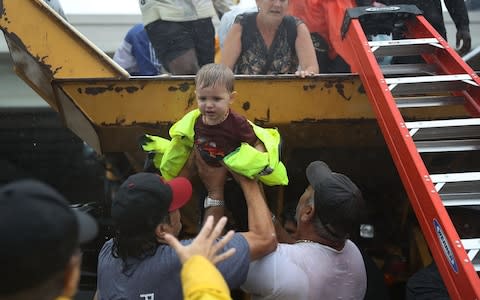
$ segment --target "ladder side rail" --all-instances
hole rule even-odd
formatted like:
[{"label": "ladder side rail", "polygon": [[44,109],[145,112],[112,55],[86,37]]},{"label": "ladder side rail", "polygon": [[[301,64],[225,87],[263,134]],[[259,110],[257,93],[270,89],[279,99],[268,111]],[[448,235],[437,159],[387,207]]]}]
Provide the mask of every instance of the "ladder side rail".
[{"label": "ladder side rail", "polygon": [[[405,187],[415,212],[419,220],[433,255],[438,265],[451,296],[455,299],[475,298],[480,296],[480,287],[478,283],[478,277],[470,262],[443,204],[431,181],[427,170],[418,152],[412,139],[404,125],[404,121],[384,80],[380,68],[373,55],[358,19],[354,19],[351,24],[346,39],[351,51],[356,53],[356,63],[370,100],[376,114],[381,129]],[[449,247],[458,268],[457,273],[452,269],[451,264],[446,256],[439,240],[433,224],[434,220],[438,223],[447,241],[453,241]],[[461,288],[454,283],[463,282],[466,286]],[[356,47],[364,48],[357,51]]]},{"label": "ladder side rail", "polygon": [[476,101],[472,96],[472,94],[475,94],[476,99],[480,99],[480,90],[479,92],[478,90],[472,93],[467,93],[466,91],[462,91],[460,94],[464,97],[466,101],[465,105],[467,110],[472,116],[476,117],[480,117],[480,105],[479,101]]}]

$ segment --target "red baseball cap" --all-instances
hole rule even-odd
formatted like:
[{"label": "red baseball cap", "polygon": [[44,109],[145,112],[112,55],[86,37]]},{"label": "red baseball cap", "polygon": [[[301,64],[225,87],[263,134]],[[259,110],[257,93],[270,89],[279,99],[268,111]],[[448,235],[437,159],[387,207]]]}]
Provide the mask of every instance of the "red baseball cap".
[{"label": "red baseball cap", "polygon": [[113,200],[111,214],[114,222],[118,229],[125,232],[137,233],[147,231],[158,224],[168,213],[180,208],[184,206],[190,199],[192,192],[192,186],[188,179],[181,177],[166,181],[157,174],[141,172],[130,176],[124,182],[117,191]]}]

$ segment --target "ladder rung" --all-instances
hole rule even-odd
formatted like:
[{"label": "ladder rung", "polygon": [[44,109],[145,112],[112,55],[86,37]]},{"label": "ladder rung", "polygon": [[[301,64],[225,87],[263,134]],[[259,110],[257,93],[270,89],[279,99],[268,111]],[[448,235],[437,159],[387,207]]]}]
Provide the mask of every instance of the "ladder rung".
[{"label": "ladder rung", "polygon": [[384,75],[403,75],[424,74],[435,74],[437,71],[437,66],[430,64],[392,64],[388,65],[380,65],[381,69]]},{"label": "ladder rung", "polygon": [[465,138],[480,138],[480,118],[470,118],[468,119],[462,119],[440,120],[428,121],[406,122],[405,125],[410,130],[410,134],[414,139],[415,141],[426,140],[437,140]]},{"label": "ladder rung", "polygon": [[476,263],[473,263],[474,268],[476,272],[480,272],[480,264]]},{"label": "ladder rung", "polygon": [[472,126],[476,126],[480,125],[480,118],[469,118],[467,119],[460,119],[440,120],[426,121],[406,122],[405,125],[406,125],[408,129],[417,128],[434,128],[449,127]]},{"label": "ladder rung", "polygon": [[466,139],[464,140],[449,140],[427,141],[421,141],[415,142],[417,149],[419,153],[447,152],[470,151],[480,150],[480,139]]},{"label": "ladder rung", "polygon": [[431,93],[448,92],[465,90],[471,86],[478,86],[478,84],[472,80],[471,76],[467,74],[457,74],[453,75],[445,75],[423,76],[408,77],[386,78],[385,81],[389,86],[390,91],[394,95],[403,95],[412,94]]},{"label": "ladder rung", "polygon": [[[416,83],[439,82],[459,81],[468,80],[472,80],[471,76],[467,74],[456,74],[454,75],[443,75],[425,76],[407,77],[391,78],[385,79],[387,84],[404,84]],[[473,82],[475,85],[477,84]]]},{"label": "ladder rung", "polygon": [[392,95],[396,96],[401,95],[413,95],[417,94],[440,93],[448,92],[461,91],[466,90],[469,86],[468,84],[462,81],[455,81],[453,82],[432,82],[412,84],[391,85],[390,87]]},{"label": "ladder rung", "polygon": [[456,193],[444,194],[440,193],[444,206],[473,206],[480,205],[480,193],[476,192],[466,192],[464,193]]},{"label": "ladder rung", "polygon": [[480,249],[480,238],[473,238],[471,239],[461,239],[463,246],[466,250],[479,249]]},{"label": "ladder rung", "polygon": [[465,101],[463,97],[459,96],[423,96],[419,97],[399,97],[395,98],[396,104],[397,102],[397,107],[402,108],[429,107],[439,106],[454,105],[463,105]]},{"label": "ladder rung", "polygon": [[378,41],[374,41],[368,43],[371,48],[376,57],[389,56],[401,56],[418,55],[424,53],[432,53],[436,49],[443,48],[438,42],[435,38],[428,38],[426,39],[408,39],[400,40]]},{"label": "ladder rung", "polygon": [[369,41],[369,45],[372,47],[391,46],[408,45],[412,45],[417,44],[415,45],[424,44],[438,44],[438,42],[436,38],[426,38],[422,39],[395,39],[391,40],[375,41]]},{"label": "ladder rung", "polygon": [[[443,183],[460,182],[464,182],[480,181],[480,172],[467,172],[463,173],[458,173],[438,174],[434,174],[430,175],[430,177],[433,183]],[[479,185],[480,183],[477,182],[476,184],[471,186],[475,187]]]}]

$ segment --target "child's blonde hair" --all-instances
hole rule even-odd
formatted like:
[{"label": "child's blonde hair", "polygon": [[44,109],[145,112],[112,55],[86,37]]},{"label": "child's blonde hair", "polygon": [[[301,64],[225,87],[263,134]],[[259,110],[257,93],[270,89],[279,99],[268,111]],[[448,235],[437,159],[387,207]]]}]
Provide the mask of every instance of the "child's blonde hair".
[{"label": "child's blonde hair", "polygon": [[195,78],[195,83],[198,88],[212,87],[220,85],[224,86],[231,94],[234,90],[234,75],[232,71],[226,65],[220,64],[211,63],[205,65],[201,67],[197,74]]}]

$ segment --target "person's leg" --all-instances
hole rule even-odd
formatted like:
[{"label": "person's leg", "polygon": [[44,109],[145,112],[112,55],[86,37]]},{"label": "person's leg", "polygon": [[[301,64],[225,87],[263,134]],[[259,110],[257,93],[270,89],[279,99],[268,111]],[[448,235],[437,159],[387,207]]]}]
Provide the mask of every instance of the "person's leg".
[{"label": "person's leg", "polygon": [[170,61],[168,64],[168,68],[169,72],[175,75],[192,75],[196,74],[199,69],[199,66],[195,49],[189,49]]},{"label": "person's leg", "polygon": [[194,43],[191,22],[171,22],[160,20],[154,22],[147,25],[145,29],[160,61],[167,71],[175,75],[179,75],[196,74],[199,68]]},{"label": "person's leg", "polygon": [[195,49],[198,61],[200,67],[206,64],[214,62],[215,50],[215,30],[211,18],[197,20],[192,22],[193,29],[193,33],[195,44]]}]

